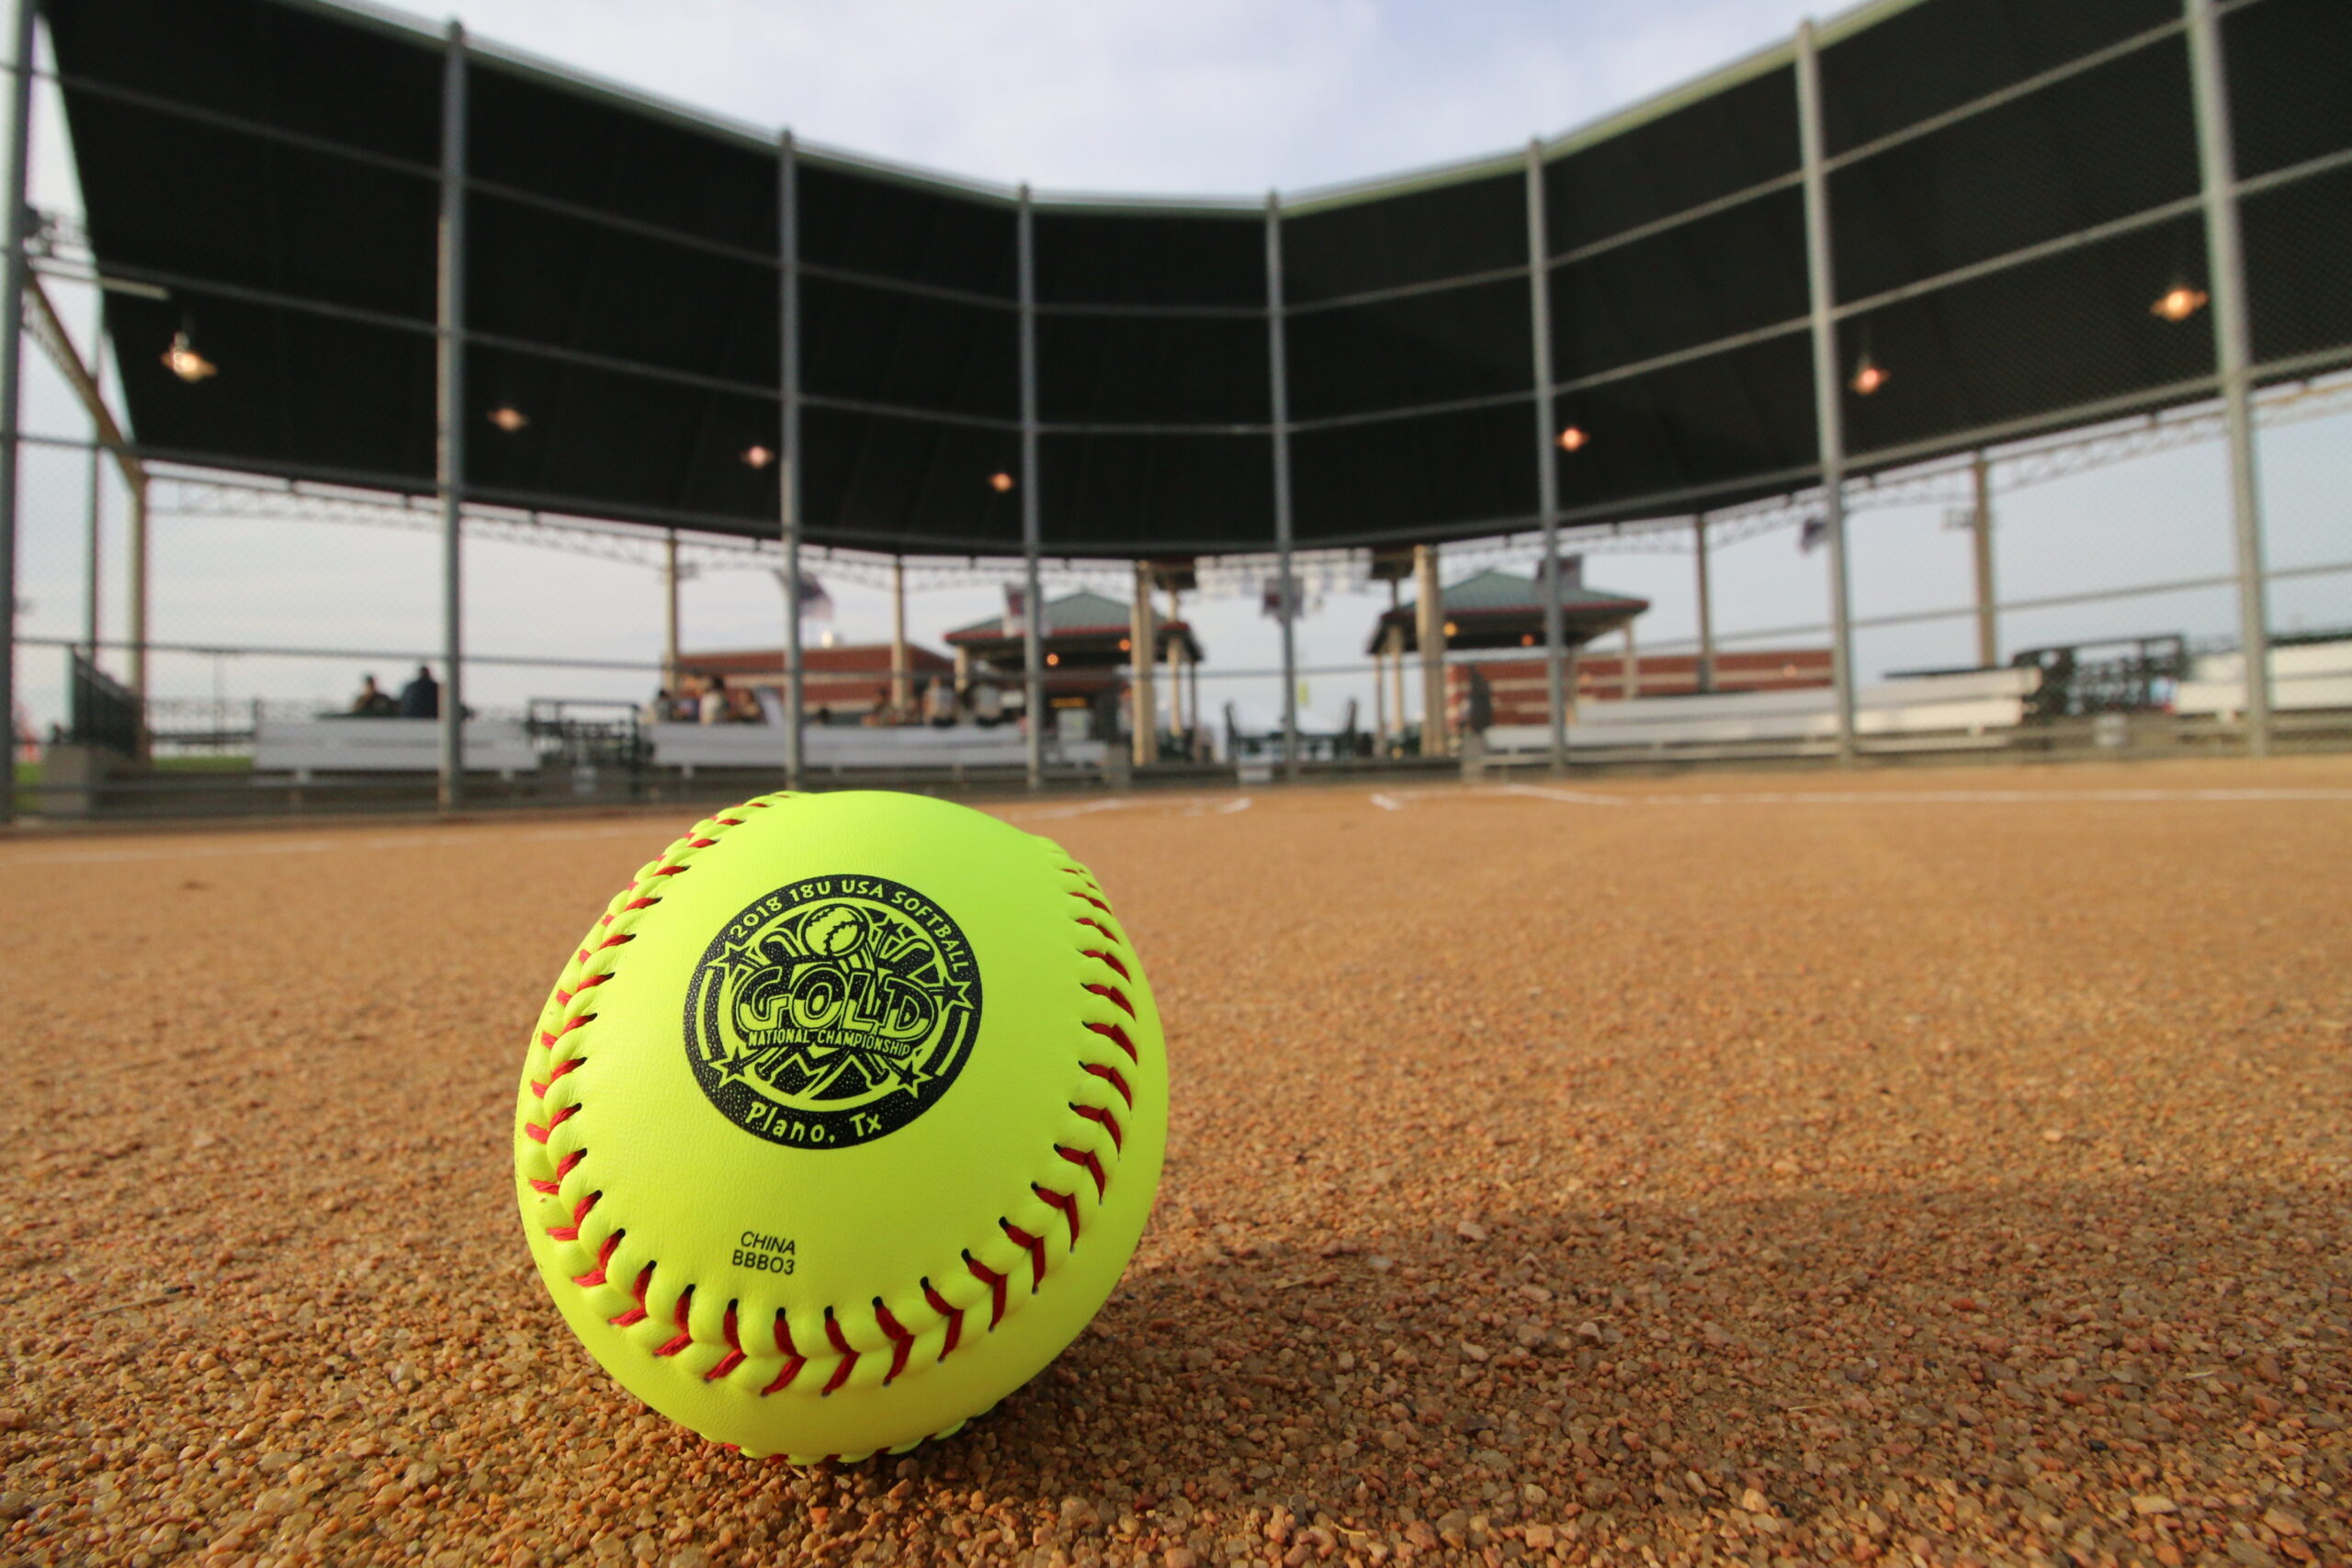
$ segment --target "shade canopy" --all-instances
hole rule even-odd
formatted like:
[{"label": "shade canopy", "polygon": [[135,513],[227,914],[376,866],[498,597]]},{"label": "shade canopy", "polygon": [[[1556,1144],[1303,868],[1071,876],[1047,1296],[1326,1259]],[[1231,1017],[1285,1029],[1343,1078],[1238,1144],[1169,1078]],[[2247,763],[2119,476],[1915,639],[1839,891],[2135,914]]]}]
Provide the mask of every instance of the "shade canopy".
[{"label": "shade canopy", "polygon": [[[1543,147],[1535,241],[1521,154],[1265,204],[1044,198],[1034,209],[1039,506],[1046,554],[1125,558],[1265,550],[1275,536],[1269,251],[1278,251],[1296,542],[1330,547],[1489,536],[1535,525],[1540,463],[1553,463],[1569,525],[1698,510],[1803,488],[1818,478],[1796,72],[1787,45]],[[1021,548],[1019,211],[1015,193],[805,149],[797,155],[797,321],[782,322],[778,140],[473,42],[464,50],[467,494],[484,502],[745,536],[777,529],[782,355],[800,367],[804,529],[816,543],[990,555]],[[130,426],[148,457],[420,492],[434,487],[436,237],[447,44],[426,23],[302,0],[44,0],[98,269],[150,291],[107,296]],[[1840,383],[1868,358],[1884,384],[1847,397],[1847,445],[1858,472],[2213,394],[2211,310],[2170,321],[2150,308],[2171,289],[2210,290],[2181,0],[1883,0],[1821,29],[1820,73]],[[2338,0],[2236,0],[2222,17],[2258,378],[2284,379],[2351,364],[2352,7]],[[1541,276],[1548,312],[1557,432],[1538,425],[1532,279]],[[219,375],[184,382],[161,359],[182,331]]]},{"label": "shade canopy", "polygon": [[[1131,606],[1091,591],[1082,590],[1047,603],[1039,630],[1041,649],[1059,666],[1129,666],[1133,665]],[[953,648],[986,661],[1017,663],[1024,657],[1025,633],[1001,615],[952,629],[943,638]],[[1165,617],[1152,611],[1151,660],[1157,664],[1178,648],[1192,665],[1203,662],[1204,651],[1188,623]]]},{"label": "shade canopy", "polygon": [[[1442,589],[1439,599],[1445,624],[1445,647],[1461,651],[1543,647],[1546,607],[1544,581],[1488,569]],[[1564,644],[1572,649],[1624,626],[1651,607],[1648,600],[1566,580],[1561,586]],[[1419,602],[1410,600],[1379,614],[1365,651],[1375,654],[1388,650],[1391,640],[1404,652],[1419,652]]]}]

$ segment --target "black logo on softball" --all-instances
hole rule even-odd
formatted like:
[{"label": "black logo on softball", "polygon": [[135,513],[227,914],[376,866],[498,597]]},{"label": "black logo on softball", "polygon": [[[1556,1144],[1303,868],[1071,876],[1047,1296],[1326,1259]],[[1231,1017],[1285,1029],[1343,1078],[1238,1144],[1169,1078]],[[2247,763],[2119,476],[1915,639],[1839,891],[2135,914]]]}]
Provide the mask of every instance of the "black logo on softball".
[{"label": "black logo on softball", "polygon": [[982,987],[970,945],[953,919],[926,896],[892,880],[853,875],[814,877],[780,889],[747,907],[709,943],[688,984],[684,1021],[687,1058],[707,1097],[735,1125],[776,1144],[810,1147],[842,1147],[880,1137],[915,1120],[944,1095],[967,1060],[979,1026]]}]

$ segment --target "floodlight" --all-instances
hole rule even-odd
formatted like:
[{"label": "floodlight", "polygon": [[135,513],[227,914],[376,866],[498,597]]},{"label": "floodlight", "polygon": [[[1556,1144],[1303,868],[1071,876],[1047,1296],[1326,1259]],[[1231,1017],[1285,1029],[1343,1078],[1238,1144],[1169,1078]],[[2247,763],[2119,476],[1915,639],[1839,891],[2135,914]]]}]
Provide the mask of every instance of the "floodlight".
[{"label": "floodlight", "polygon": [[1868,397],[1881,389],[1888,380],[1888,372],[1877,364],[1869,353],[1865,352],[1861,356],[1849,385],[1856,396]]},{"label": "floodlight", "polygon": [[1565,451],[1573,453],[1579,450],[1588,444],[1589,437],[1580,427],[1571,425],[1562,430],[1557,438],[1557,445]]},{"label": "floodlight", "polygon": [[1057,666],[1059,661],[1058,653],[1049,652],[1045,657],[1045,663],[1049,666]]},{"label": "floodlight", "polygon": [[218,367],[193,346],[188,332],[184,329],[175,333],[170,345],[161,357],[163,363],[173,374],[185,382],[194,384],[218,374]]},{"label": "floodlight", "polygon": [[989,476],[989,484],[993,490],[1000,493],[1009,492],[1014,486],[1014,479],[1010,473],[1001,471]]},{"label": "floodlight", "polygon": [[489,422],[504,433],[511,434],[517,433],[530,423],[529,418],[518,409],[510,404],[503,404],[488,413]]},{"label": "floodlight", "polygon": [[775,454],[763,446],[754,444],[741,454],[741,461],[755,470],[763,469],[775,461]]},{"label": "floodlight", "polygon": [[2178,322],[2192,315],[2208,303],[2209,297],[2206,292],[2190,287],[2186,281],[2177,281],[2150,306],[2153,314],[2166,321]]}]

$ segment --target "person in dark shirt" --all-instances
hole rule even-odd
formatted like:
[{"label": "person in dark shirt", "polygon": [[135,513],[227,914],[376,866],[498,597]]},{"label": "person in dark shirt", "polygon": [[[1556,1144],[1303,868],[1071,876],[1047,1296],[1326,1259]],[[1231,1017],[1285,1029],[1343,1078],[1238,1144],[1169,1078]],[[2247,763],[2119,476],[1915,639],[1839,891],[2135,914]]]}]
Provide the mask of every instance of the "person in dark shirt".
[{"label": "person in dark shirt", "polygon": [[420,665],[415,676],[402,689],[398,701],[399,716],[410,718],[435,718],[438,716],[439,702],[438,686],[428,667]]}]

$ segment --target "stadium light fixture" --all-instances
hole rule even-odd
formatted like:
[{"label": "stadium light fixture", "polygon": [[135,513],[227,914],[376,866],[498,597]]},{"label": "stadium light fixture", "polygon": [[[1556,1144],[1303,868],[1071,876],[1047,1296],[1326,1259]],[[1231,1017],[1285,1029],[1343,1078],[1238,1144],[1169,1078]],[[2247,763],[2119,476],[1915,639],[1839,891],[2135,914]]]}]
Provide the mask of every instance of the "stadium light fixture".
[{"label": "stadium light fixture", "polygon": [[1119,651],[1124,653],[1132,651],[1131,638],[1122,637],[1119,641],[1118,646]]},{"label": "stadium light fixture", "polygon": [[1556,441],[1562,450],[1572,453],[1581,450],[1589,442],[1590,436],[1579,427],[1572,425],[1561,430]]},{"label": "stadium light fixture", "polygon": [[161,356],[162,362],[174,375],[185,382],[194,384],[217,375],[219,368],[193,345],[189,333],[184,328],[175,333],[170,345]]},{"label": "stadium light fixture", "polygon": [[1458,628],[1455,623],[1449,621],[1443,624],[1443,633],[1449,639],[1458,635]]},{"label": "stadium light fixture", "polygon": [[1535,639],[1532,633],[1521,634],[1521,646],[1524,648],[1532,647]]},{"label": "stadium light fixture", "polygon": [[1000,471],[991,475],[988,482],[992,490],[1000,493],[1009,492],[1015,486],[1013,477],[1008,472]]},{"label": "stadium light fixture", "polygon": [[511,434],[518,432],[530,423],[528,417],[512,404],[502,404],[488,414],[489,422],[502,431]]},{"label": "stadium light fixture", "polygon": [[1049,652],[1046,655],[1045,663],[1049,666],[1057,666],[1059,662],[1059,653]]},{"label": "stadium light fixture", "polygon": [[2209,299],[2207,292],[2192,288],[2184,280],[2177,280],[2173,286],[2151,305],[2151,313],[2166,321],[2178,322],[2186,320],[2206,305]]},{"label": "stadium light fixture", "polygon": [[1876,363],[1869,352],[1865,350],[1859,362],[1855,373],[1849,385],[1857,396],[1867,397],[1883,389],[1889,378],[1886,370]]},{"label": "stadium light fixture", "polygon": [[754,444],[741,454],[741,461],[756,471],[763,469],[775,461],[775,454],[763,446]]}]

